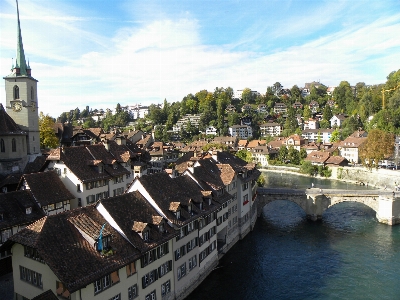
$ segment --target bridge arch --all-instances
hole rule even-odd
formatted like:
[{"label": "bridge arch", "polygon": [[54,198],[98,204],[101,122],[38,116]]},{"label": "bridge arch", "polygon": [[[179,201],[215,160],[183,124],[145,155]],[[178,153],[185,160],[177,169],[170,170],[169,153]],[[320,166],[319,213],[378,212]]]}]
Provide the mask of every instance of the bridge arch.
[{"label": "bridge arch", "polygon": [[329,208],[338,204],[345,202],[351,202],[360,203],[370,208],[375,211],[375,214],[379,212],[378,202],[376,198],[378,197],[374,197],[349,197],[341,196],[343,197],[333,196],[330,200],[330,204],[324,211]]}]

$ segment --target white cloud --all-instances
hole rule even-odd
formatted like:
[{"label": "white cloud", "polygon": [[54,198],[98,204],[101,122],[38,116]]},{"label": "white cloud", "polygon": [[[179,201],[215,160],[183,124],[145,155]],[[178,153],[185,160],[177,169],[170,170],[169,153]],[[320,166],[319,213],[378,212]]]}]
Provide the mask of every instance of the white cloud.
[{"label": "white cloud", "polygon": [[[204,45],[199,33],[201,26],[200,20],[184,17],[177,19],[166,18],[147,23],[124,25],[110,38],[94,33],[92,28],[82,29],[82,21],[71,14],[54,13],[55,18],[43,18],[35,21],[40,28],[50,27],[54,25],[54,30],[45,31],[49,38],[43,43],[32,40],[31,34],[25,34],[29,17],[22,24],[24,42],[26,53],[44,56],[48,59],[37,62],[31,59],[32,75],[39,80],[39,109],[56,117],[62,112],[78,107],[82,109],[87,105],[93,108],[113,108],[118,103],[123,105],[161,103],[165,97],[169,102],[180,101],[187,93],[195,93],[204,88],[212,91],[215,87],[230,86],[235,89],[249,87],[264,93],[268,86],[278,81],[288,88],[295,84],[301,86],[306,82],[317,80],[329,85],[337,85],[343,80],[348,80],[352,85],[362,80],[368,84],[383,82],[387,74],[399,67],[395,65],[400,59],[399,48],[400,42],[393,33],[400,32],[400,15],[379,19],[364,26],[345,27],[342,31],[322,36],[315,40],[270,53],[251,51],[233,51],[231,45],[238,41],[232,40],[231,44],[222,46]],[[11,61],[1,54],[1,69],[3,76],[9,73]],[[49,58],[57,59],[57,64],[53,63]],[[3,42],[9,47],[9,38]],[[2,103],[5,95],[1,95]]]}]

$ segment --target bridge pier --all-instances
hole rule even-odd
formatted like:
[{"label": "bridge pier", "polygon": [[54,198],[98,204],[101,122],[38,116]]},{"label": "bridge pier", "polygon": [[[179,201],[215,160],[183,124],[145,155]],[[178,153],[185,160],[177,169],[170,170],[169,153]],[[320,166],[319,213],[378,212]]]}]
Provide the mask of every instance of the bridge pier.
[{"label": "bridge pier", "polygon": [[376,217],[380,223],[383,223],[389,225],[393,225],[400,224],[400,197],[395,197],[399,195],[397,195],[393,194],[393,196],[381,195],[378,199],[378,208],[379,208],[376,213]]}]

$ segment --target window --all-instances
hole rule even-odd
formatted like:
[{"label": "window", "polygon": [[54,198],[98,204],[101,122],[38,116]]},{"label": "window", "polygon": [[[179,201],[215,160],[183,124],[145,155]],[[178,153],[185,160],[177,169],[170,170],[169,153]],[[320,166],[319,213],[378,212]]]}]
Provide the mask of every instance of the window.
[{"label": "window", "polygon": [[147,295],[146,294],[145,300],[156,300],[156,290],[153,291]]},{"label": "window", "polygon": [[186,263],[184,263],[184,264],[179,267],[178,266],[177,273],[177,279],[179,280],[186,275]]},{"label": "window", "polygon": [[80,184],[77,184],[77,192],[81,192]]},{"label": "window", "polygon": [[196,268],[197,262],[197,257],[196,255],[194,256],[193,257],[189,259],[189,270],[192,270],[195,266]]},{"label": "window", "polygon": [[94,282],[94,293],[96,294],[108,288],[112,285],[120,281],[119,280],[118,273],[116,272],[111,273],[113,274],[109,274],[99,279]]},{"label": "window", "polygon": [[136,274],[136,271],[135,262],[133,262],[129,264],[126,267],[127,277],[128,277],[134,274],[135,272]]},{"label": "window", "polygon": [[14,86],[13,91],[13,97],[14,101],[15,99],[19,99],[19,88],[18,86]]},{"label": "window", "polygon": [[44,263],[43,259],[40,257],[36,249],[28,246],[24,246],[24,256],[41,262]]},{"label": "window", "polygon": [[242,185],[242,189],[244,192],[247,188],[248,190],[248,183],[246,183]]},{"label": "window", "polygon": [[168,281],[162,284],[161,287],[161,295],[164,296],[169,293],[171,289],[170,280],[168,280]]},{"label": "window", "polygon": [[28,215],[32,213],[32,207],[27,207],[26,210],[26,214]]},{"label": "window", "polygon": [[158,279],[158,274],[157,270],[153,270],[143,276],[142,279],[142,285],[143,289],[150,285],[151,284]]},{"label": "window", "polygon": [[138,296],[138,289],[137,284],[134,285],[128,288],[128,300],[132,300]]},{"label": "window", "polygon": [[36,286],[43,289],[42,276],[41,274],[31,270],[24,267],[20,266],[20,279],[31,284]]},{"label": "window", "polygon": [[121,294],[119,294],[109,299],[110,300],[121,300]]},{"label": "window", "polygon": [[3,138],[2,140],[1,138],[0,143],[1,152],[5,152],[5,144]]},{"label": "window", "polygon": [[248,194],[247,194],[243,196],[243,205],[245,205],[249,202],[248,198]]},{"label": "window", "polygon": [[158,278],[160,278],[172,270],[172,260],[169,261],[161,265],[158,269]]},{"label": "window", "polygon": [[12,230],[10,229],[6,229],[2,231],[1,230],[0,239],[0,243],[4,243],[12,234]]},{"label": "window", "polygon": [[181,257],[180,248],[178,248],[175,252],[175,261],[176,261]]},{"label": "window", "polygon": [[149,231],[144,231],[143,234],[143,239],[144,241],[148,241],[149,239]]},{"label": "window", "polygon": [[14,137],[12,140],[12,152],[16,152],[16,141]]},{"label": "window", "polygon": [[86,197],[87,203],[88,204],[96,202],[95,201],[95,195],[91,195]]}]

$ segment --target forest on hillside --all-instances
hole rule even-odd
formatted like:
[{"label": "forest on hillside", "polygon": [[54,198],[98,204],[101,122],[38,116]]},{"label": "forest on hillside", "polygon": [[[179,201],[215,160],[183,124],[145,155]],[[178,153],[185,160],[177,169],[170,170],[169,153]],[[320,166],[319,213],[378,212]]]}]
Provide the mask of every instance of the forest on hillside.
[{"label": "forest on hillside", "polygon": [[[130,114],[118,103],[115,108],[115,113],[108,109],[103,120],[97,122],[91,117],[100,111],[87,107],[80,112],[79,108],[63,113],[57,118],[57,122],[69,122],[77,126],[79,120],[83,120],[82,126],[87,128],[92,127],[101,127],[107,131],[111,128],[125,128],[129,122],[135,121],[135,129],[139,129],[149,132],[155,129],[156,137],[160,140],[167,140],[173,125],[183,116],[187,114],[201,114],[199,128],[195,128],[192,124],[188,124],[181,134],[183,139],[190,140],[198,138],[201,131],[205,131],[206,127],[213,126],[218,129],[219,135],[227,135],[228,129],[226,125],[230,126],[240,123],[240,117],[251,116],[255,134],[255,138],[259,138],[258,126],[268,120],[274,120],[284,127],[283,136],[301,132],[295,116],[300,115],[306,120],[313,116],[309,104],[314,101],[319,104],[319,110],[323,117],[320,123],[320,128],[330,128],[330,119],[333,115],[342,113],[348,116],[340,131],[341,140],[360,128],[365,130],[378,129],[395,134],[400,134],[400,70],[391,72],[387,77],[385,84],[370,85],[360,82],[353,86],[347,81],[341,81],[330,96],[327,92],[328,87],[321,84],[311,85],[309,95],[303,97],[301,88],[296,85],[287,90],[278,82],[268,87],[265,93],[256,95],[248,88],[243,89],[242,99],[235,99],[232,87],[217,87],[212,91],[203,90],[186,95],[181,101],[169,102],[165,99],[162,105],[151,104],[149,109],[149,113],[145,118],[133,120]],[[285,103],[288,108],[286,115],[275,114],[273,110],[275,103]],[[255,110],[259,104],[265,104],[268,110],[264,113],[259,113]],[[232,105],[236,108],[236,112],[226,113],[227,105]],[[251,109],[242,112],[241,108],[245,104],[249,104]],[[302,104],[302,108],[295,109],[292,105],[296,102]],[[328,100],[335,101],[333,106],[327,105]]]}]

